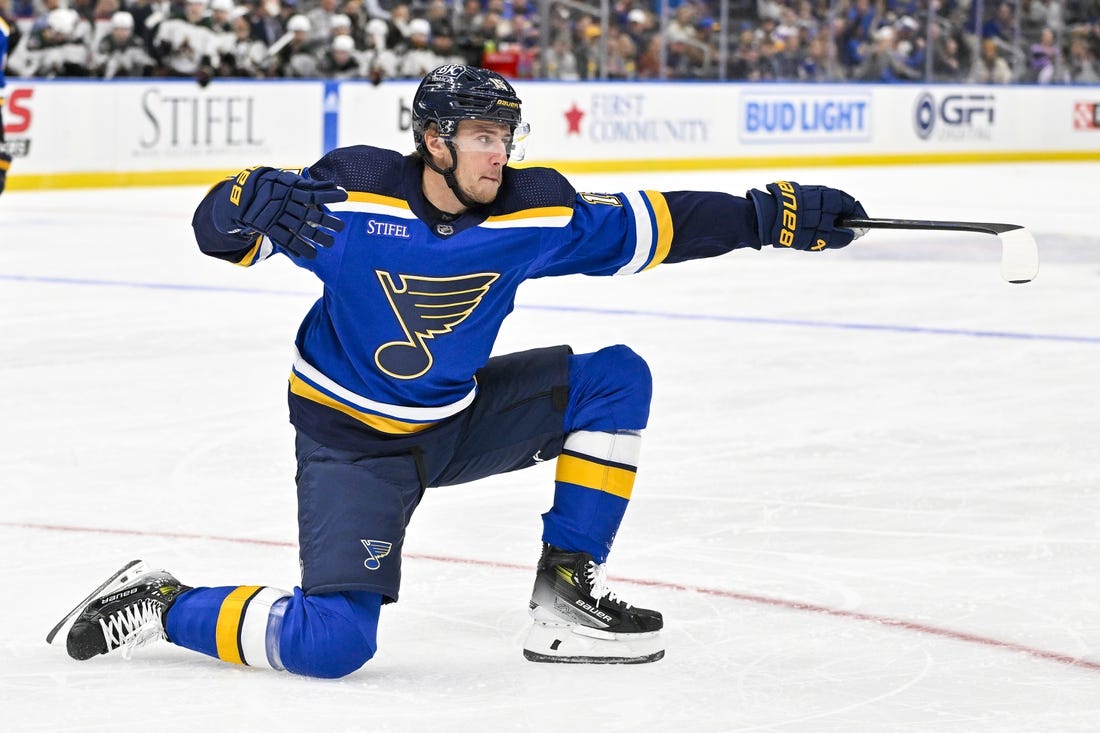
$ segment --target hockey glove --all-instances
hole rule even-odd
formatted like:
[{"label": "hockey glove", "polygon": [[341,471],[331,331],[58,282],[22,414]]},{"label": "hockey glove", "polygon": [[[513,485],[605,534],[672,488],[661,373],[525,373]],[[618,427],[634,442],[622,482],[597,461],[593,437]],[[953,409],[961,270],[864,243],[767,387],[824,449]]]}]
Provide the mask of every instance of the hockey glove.
[{"label": "hockey glove", "polygon": [[819,250],[843,247],[865,232],[861,229],[857,230],[838,227],[838,222],[845,218],[866,218],[866,213],[861,204],[848,194],[838,189],[809,185],[803,186],[793,182],[777,181],[766,186],[767,192],[754,189],[748,192],[756,208],[758,232],[762,243],[802,250]]},{"label": "hockey glove", "polygon": [[266,167],[257,167],[244,170],[232,181],[224,186],[215,199],[212,212],[216,229],[229,234],[256,231],[265,235],[274,243],[293,255],[309,259],[316,257],[317,247],[332,247],[335,234],[343,229],[343,222],[323,209],[321,205],[345,201],[348,193],[331,182],[309,180],[297,174]]},{"label": "hockey glove", "polygon": [[2,193],[6,184],[6,175],[12,161],[12,157],[7,153],[0,151],[0,193]]}]

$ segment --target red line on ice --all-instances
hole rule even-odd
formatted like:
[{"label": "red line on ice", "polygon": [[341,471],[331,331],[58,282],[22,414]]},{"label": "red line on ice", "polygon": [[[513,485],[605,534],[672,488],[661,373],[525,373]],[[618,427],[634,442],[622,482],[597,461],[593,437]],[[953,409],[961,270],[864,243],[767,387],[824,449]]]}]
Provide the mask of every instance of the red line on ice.
[{"label": "red line on ice", "polygon": [[[882,615],[841,609],[827,606],[741,592],[661,581],[615,576],[614,581],[658,588],[685,591],[796,611],[809,612],[898,628],[918,633],[1017,652],[1041,659],[1100,672],[1100,663],[1060,653],[1003,640]],[[296,548],[296,543],[284,541],[165,531],[150,531],[5,521],[0,520],[0,526],[51,531],[125,535],[215,541],[275,547]],[[514,563],[416,553],[403,553],[404,558],[427,561],[527,571],[531,571],[534,566]]]}]

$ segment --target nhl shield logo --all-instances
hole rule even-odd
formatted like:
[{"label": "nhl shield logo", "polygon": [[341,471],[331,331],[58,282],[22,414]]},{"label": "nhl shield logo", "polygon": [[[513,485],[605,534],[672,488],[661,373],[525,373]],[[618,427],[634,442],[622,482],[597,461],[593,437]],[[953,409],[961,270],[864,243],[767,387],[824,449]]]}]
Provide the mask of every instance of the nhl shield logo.
[{"label": "nhl shield logo", "polygon": [[361,542],[368,553],[368,557],[364,562],[364,566],[369,570],[373,571],[378,570],[381,566],[381,559],[387,556],[390,552],[392,547],[392,543],[383,541],[362,539]]}]

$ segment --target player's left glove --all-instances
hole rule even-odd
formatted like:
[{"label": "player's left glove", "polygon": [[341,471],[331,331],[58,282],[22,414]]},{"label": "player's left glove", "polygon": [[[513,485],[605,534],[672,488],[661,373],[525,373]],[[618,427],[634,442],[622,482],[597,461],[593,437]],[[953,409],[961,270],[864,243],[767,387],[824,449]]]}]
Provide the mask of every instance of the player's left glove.
[{"label": "player's left glove", "polygon": [[747,192],[756,208],[758,230],[762,244],[816,251],[844,247],[866,231],[838,227],[839,221],[846,218],[866,218],[867,214],[861,204],[848,194],[838,189],[821,186],[805,185],[784,181],[777,181],[766,186],[767,192],[754,189]]},{"label": "player's left glove", "polygon": [[219,192],[214,201],[212,213],[216,229],[230,234],[254,230],[265,235],[274,243],[294,255],[310,259],[316,258],[317,248],[333,246],[335,234],[343,229],[343,221],[323,210],[322,205],[345,201],[348,193],[331,182],[310,180],[297,174],[268,167],[255,167],[241,172]]},{"label": "player's left glove", "polygon": [[7,153],[0,151],[0,193],[2,193],[6,184],[6,175],[12,161],[12,157]]}]

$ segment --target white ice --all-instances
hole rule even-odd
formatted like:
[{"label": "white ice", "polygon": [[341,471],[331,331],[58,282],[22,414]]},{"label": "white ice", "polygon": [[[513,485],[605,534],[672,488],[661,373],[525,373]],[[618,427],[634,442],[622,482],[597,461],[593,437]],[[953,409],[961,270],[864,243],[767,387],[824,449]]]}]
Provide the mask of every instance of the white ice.
[{"label": "white ice", "polygon": [[292,337],[319,286],[281,257],[247,271],[198,255],[188,224],[203,187],[6,193],[0,205],[0,731],[86,731],[1093,731],[1100,727],[1100,268],[1096,190],[1099,164],[995,165],[573,176],[578,189],[745,190],[781,176],[842,187],[858,195],[872,216],[1012,222],[1031,227],[1043,252],[1039,277],[1025,286],[1001,281],[997,240],[988,235],[876,231],[839,252],[741,251],[719,259],[663,266],[637,277],[555,279],[527,284],[496,348],[499,353],[562,342],[582,352],[617,342],[630,345],[652,364],[656,391],[634,497],[607,568],[621,596],[665,613],[667,657],[652,665],[615,667],[531,664],[520,653],[541,523],[551,495],[552,465],[428,493],[409,528],[401,603],[383,610],[378,656],[350,678],[324,682],[227,664],[166,644],[78,664],[43,640],[49,628],[103,577],[140,556],[192,585],[267,584],[289,588],[297,583],[294,465],[285,401]]}]

